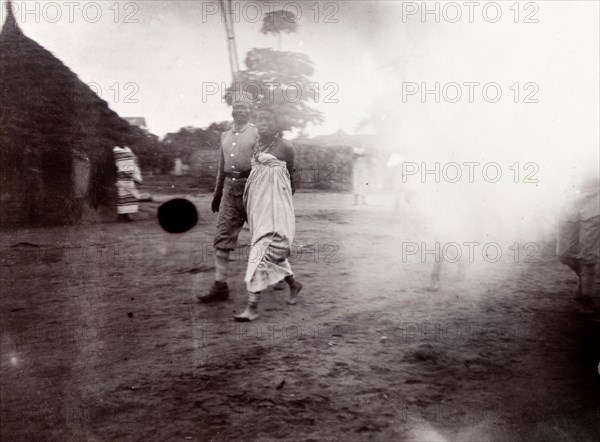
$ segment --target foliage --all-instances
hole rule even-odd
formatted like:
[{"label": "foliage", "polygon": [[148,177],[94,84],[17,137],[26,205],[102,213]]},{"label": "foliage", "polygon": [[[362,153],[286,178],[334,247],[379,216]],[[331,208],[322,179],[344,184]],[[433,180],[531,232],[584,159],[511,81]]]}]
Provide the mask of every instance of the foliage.
[{"label": "foliage", "polygon": [[318,95],[317,85],[308,78],[314,73],[314,64],[307,55],[295,52],[281,51],[281,33],[292,33],[297,31],[297,18],[293,12],[278,10],[267,13],[263,20],[261,30],[262,34],[272,34],[279,38],[279,51],[268,48],[254,48],[248,52],[245,61],[246,69],[236,73],[234,80],[224,94],[226,101],[230,106],[237,95],[254,102],[259,109],[268,107],[277,117],[277,122],[281,133],[295,128],[301,131],[306,127],[308,123],[319,124],[324,121],[322,113],[310,107],[307,102]]},{"label": "foliage", "polygon": [[169,158],[172,165],[176,158],[180,158],[185,163],[189,163],[194,153],[200,150],[215,150],[219,148],[220,138],[221,134],[230,128],[231,123],[227,122],[222,122],[218,123],[213,123],[206,129],[190,127],[181,128],[178,132],[167,134],[162,142],[162,150]]},{"label": "foliage", "polygon": [[234,97],[240,94],[256,103],[259,108],[269,108],[277,115],[281,131],[291,130],[293,128],[304,129],[308,123],[318,124],[323,121],[322,113],[311,108],[307,103],[314,96],[314,83],[310,81],[309,77],[314,71],[313,64],[309,57],[301,53],[275,51],[268,48],[254,48],[247,55],[245,62],[247,69],[238,73],[237,79],[227,90],[225,94],[225,101],[231,105]]},{"label": "foliage", "polygon": [[143,129],[135,128],[134,133],[130,138],[129,145],[135,153],[139,160],[142,171],[153,171],[158,169],[165,173],[173,167],[174,160],[165,149],[157,136]]},{"label": "foliage", "polygon": [[292,33],[297,30],[297,19],[294,13],[289,11],[277,10],[266,14],[263,20],[261,31],[264,34],[280,34],[281,32]]}]

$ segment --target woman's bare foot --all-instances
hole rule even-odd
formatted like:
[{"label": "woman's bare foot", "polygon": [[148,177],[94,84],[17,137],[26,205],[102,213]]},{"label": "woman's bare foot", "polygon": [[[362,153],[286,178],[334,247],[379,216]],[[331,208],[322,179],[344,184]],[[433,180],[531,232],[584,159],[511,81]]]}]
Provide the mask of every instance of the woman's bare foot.
[{"label": "woman's bare foot", "polygon": [[241,314],[233,316],[234,320],[240,322],[248,322],[253,321],[259,318],[261,316],[258,314],[257,307],[255,306],[247,305],[246,309]]},{"label": "woman's bare foot", "polygon": [[294,285],[290,286],[289,299],[285,302],[290,305],[295,305],[297,302],[297,296],[303,287],[301,283],[296,281]]}]

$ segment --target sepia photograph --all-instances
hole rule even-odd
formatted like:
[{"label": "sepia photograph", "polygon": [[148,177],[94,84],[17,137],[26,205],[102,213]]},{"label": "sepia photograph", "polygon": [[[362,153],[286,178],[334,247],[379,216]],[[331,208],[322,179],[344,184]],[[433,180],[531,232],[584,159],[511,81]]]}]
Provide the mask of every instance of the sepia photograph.
[{"label": "sepia photograph", "polygon": [[595,0],[479,1],[325,0],[0,0],[0,440],[5,441],[387,442],[600,441],[600,2]]}]

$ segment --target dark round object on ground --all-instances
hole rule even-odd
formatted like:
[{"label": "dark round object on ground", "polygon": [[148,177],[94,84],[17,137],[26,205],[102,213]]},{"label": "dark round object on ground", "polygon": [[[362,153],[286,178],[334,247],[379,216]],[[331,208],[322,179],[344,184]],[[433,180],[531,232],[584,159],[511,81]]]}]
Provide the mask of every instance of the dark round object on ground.
[{"label": "dark round object on ground", "polygon": [[158,219],[159,223],[164,230],[170,233],[182,233],[188,231],[197,224],[198,218],[198,213],[194,204],[187,200],[182,198],[177,198],[166,202],[161,205],[158,210]]}]

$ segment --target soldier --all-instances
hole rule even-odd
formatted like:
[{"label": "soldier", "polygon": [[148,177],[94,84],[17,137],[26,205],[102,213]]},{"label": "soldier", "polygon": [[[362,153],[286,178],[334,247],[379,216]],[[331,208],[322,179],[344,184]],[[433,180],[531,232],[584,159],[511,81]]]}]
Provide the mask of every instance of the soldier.
[{"label": "soldier", "polygon": [[200,302],[207,303],[218,302],[227,300],[229,296],[229,289],[227,283],[229,256],[231,251],[235,249],[238,236],[247,218],[243,200],[244,188],[251,169],[251,162],[252,148],[258,138],[257,128],[250,121],[252,106],[248,100],[236,99],[232,106],[232,114],[234,121],[232,128],[222,134],[220,154],[217,170],[216,186],[211,208],[213,212],[218,212],[217,231],[214,241],[216,274],[214,284],[206,295],[199,297]]}]

